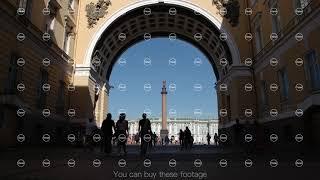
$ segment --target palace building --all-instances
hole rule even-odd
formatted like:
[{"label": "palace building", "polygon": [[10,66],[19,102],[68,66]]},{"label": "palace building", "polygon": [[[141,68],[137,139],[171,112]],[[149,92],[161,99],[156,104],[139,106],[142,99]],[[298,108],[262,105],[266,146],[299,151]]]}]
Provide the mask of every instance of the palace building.
[{"label": "palace building", "polygon": [[[320,42],[320,0],[295,0],[289,1],[273,0],[103,0],[0,0],[0,7],[0,70],[0,146],[17,145],[16,134],[23,134],[29,143],[37,142],[43,133],[52,134],[52,142],[62,142],[68,130],[82,126],[89,118],[93,118],[99,126],[105,118],[109,108],[108,100],[112,93],[109,79],[117,59],[128,47],[149,37],[174,37],[187,41],[203,52],[209,60],[217,80],[216,85],[218,101],[218,124],[219,134],[226,134],[231,145],[238,138],[242,138],[247,133],[255,134],[257,129],[262,133],[260,141],[267,141],[270,134],[277,134],[280,139],[286,139],[287,143],[298,134],[302,135],[308,145],[319,145],[320,130]],[[197,142],[203,142],[203,132],[216,132],[216,120],[209,124],[207,120],[178,120],[168,119],[169,135],[175,135],[182,122],[191,125]],[[153,128],[158,129],[158,120],[153,120]],[[236,130],[239,126],[248,127],[240,132]]]},{"label": "palace building", "polygon": [[[179,135],[180,129],[184,131],[187,126],[189,128],[191,132],[194,139],[194,143],[199,144],[207,144],[207,134],[209,133],[211,137],[211,142],[215,142],[214,141],[213,137],[215,133],[218,133],[218,120],[213,118],[207,119],[184,118],[183,118],[169,118],[167,122],[167,126],[169,134],[168,135],[169,138],[174,137],[174,141],[180,142],[179,141]],[[154,131],[159,138],[160,138],[160,134],[162,119],[160,118],[152,118],[150,119],[151,125],[151,129],[153,133]],[[129,123],[129,137],[134,137],[138,132],[139,124],[139,120],[130,120]]]}]

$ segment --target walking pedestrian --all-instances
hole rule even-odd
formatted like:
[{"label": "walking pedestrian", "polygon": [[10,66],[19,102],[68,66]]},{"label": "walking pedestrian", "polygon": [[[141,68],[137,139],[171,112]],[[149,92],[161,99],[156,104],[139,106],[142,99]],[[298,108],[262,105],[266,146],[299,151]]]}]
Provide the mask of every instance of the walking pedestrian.
[{"label": "walking pedestrian", "polygon": [[108,154],[110,154],[112,151],[112,141],[113,133],[114,133],[116,128],[115,125],[114,120],[113,122],[111,113],[108,113],[106,119],[103,121],[101,129],[103,134],[103,140],[104,152]]},{"label": "walking pedestrian", "polygon": [[[151,124],[149,119],[147,119],[147,115],[144,113],[142,114],[142,118],[139,122],[139,132],[141,139],[141,153],[140,151],[141,156],[145,156],[147,151],[147,149],[149,145],[150,142],[151,144],[151,128]],[[150,138],[148,141],[149,136]]]},{"label": "walking pedestrian", "polygon": [[118,151],[118,155],[121,156],[121,150],[123,150],[125,157],[127,154],[126,146],[128,134],[128,122],[129,121],[125,120],[126,116],[125,113],[121,113],[119,117],[119,119],[116,124],[116,133],[117,141]]}]

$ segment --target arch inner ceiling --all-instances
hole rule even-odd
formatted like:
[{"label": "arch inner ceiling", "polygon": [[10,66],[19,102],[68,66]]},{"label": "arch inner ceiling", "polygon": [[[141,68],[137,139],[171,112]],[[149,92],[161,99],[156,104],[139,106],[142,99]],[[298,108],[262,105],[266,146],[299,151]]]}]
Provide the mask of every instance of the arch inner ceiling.
[{"label": "arch inner ceiling", "polygon": [[[221,58],[226,58],[230,66],[233,62],[230,50],[226,41],[219,40],[220,32],[214,24],[202,15],[196,14],[193,10],[177,5],[159,3],[157,4],[149,5],[136,8],[130,11],[118,18],[105,30],[96,44],[91,58],[94,59],[96,58],[100,60],[100,64],[95,69],[102,80],[109,81],[113,66],[116,62],[119,56],[129,47],[138,42],[143,40],[146,33],[150,34],[153,37],[169,37],[169,34],[175,33],[177,38],[184,40],[192,44],[203,52],[209,60],[211,64],[217,80],[219,80],[220,71],[221,67],[219,62]],[[120,34],[125,35],[125,39],[119,39]],[[146,8],[152,12],[146,15]],[[195,36],[200,36],[201,38],[195,38]],[[169,11],[174,13],[170,14]]]}]

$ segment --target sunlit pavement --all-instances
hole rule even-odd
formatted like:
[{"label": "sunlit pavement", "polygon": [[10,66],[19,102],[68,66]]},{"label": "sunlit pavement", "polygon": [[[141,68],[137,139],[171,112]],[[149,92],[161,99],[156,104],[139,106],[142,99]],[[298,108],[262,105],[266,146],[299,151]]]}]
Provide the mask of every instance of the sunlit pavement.
[{"label": "sunlit pavement", "polygon": [[[314,156],[308,154],[293,152],[261,153],[258,155],[251,155],[239,150],[218,148],[213,146],[195,146],[191,151],[180,151],[179,146],[158,147],[150,151],[146,158],[139,157],[139,146],[128,146],[128,153],[126,157],[118,156],[115,147],[113,153],[108,157],[97,148],[92,152],[79,148],[57,148],[53,147],[37,148],[25,148],[13,149],[1,152],[1,161],[0,166],[1,170],[0,179],[60,179],[65,179],[70,180],[77,179],[211,179],[270,179],[306,179],[319,179],[316,171],[320,169],[319,156]],[[303,160],[303,167],[297,167],[295,163],[298,158]],[[23,159],[26,164],[22,167],[18,167],[17,162],[19,159]],[[272,159],[277,160],[277,164],[274,168],[269,164]],[[48,163],[45,159],[49,160],[50,164]]]}]

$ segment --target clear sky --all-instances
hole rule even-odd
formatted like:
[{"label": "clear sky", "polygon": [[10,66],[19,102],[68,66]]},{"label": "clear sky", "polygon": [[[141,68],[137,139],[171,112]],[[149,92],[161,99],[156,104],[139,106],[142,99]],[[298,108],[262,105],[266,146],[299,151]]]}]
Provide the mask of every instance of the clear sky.
[{"label": "clear sky", "polygon": [[115,120],[120,112],[126,112],[128,120],[140,118],[143,112],[150,113],[149,117],[161,117],[161,95],[162,81],[166,79],[167,85],[167,103],[168,117],[184,117],[205,118],[212,117],[217,118],[217,101],[215,87],[216,79],[211,65],[205,55],[198,49],[191,44],[181,40],[170,40],[167,38],[153,38],[148,41],[142,41],[132,46],[123,53],[119,58],[113,69],[109,82],[114,88],[110,90],[109,103],[109,108]]}]

